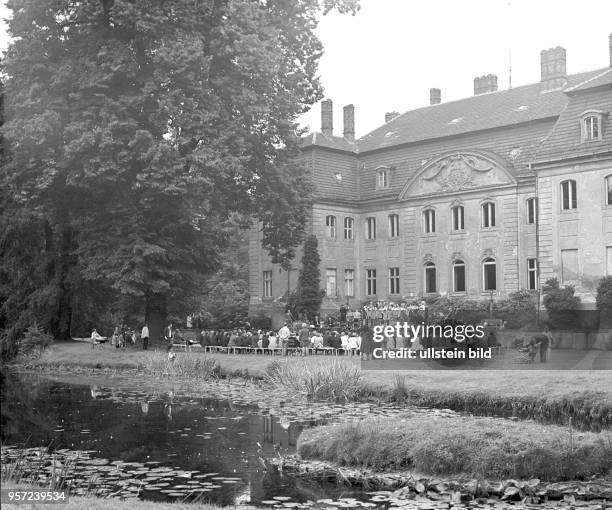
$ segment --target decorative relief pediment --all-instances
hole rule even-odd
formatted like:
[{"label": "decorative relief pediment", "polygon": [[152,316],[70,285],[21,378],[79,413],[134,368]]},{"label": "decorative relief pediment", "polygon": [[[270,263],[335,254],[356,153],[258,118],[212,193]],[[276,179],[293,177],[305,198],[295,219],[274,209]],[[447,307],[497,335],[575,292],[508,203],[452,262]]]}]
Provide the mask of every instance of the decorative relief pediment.
[{"label": "decorative relief pediment", "polygon": [[404,188],[399,199],[413,196],[417,196],[443,192],[453,192],[504,184],[511,184],[515,181],[510,174],[499,161],[480,153],[474,152],[460,152],[436,158],[425,165],[422,169]]}]

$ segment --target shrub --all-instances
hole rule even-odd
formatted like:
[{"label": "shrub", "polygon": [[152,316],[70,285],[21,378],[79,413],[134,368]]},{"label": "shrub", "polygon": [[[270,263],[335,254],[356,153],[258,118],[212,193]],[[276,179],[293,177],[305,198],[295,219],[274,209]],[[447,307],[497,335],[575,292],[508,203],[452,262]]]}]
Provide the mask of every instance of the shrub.
[{"label": "shrub", "polygon": [[552,326],[559,329],[576,327],[577,322],[577,309],[580,302],[580,298],[574,295],[574,289],[571,285],[560,288],[557,278],[552,278],[547,280],[542,289],[544,294],[543,301],[549,317]]},{"label": "shrub", "polygon": [[612,328],[612,276],[604,276],[599,282],[597,289],[597,295],[596,299],[597,307],[600,313],[600,327],[605,328]]},{"label": "shrub", "polygon": [[53,337],[45,332],[35,321],[25,332],[23,338],[18,341],[17,347],[18,355],[39,357],[45,349],[51,345],[53,341]]},{"label": "shrub", "polygon": [[160,352],[148,352],[143,355],[140,362],[140,368],[146,372],[159,377],[185,377],[206,380],[218,376],[220,372],[220,368],[218,363],[215,359],[198,355],[194,356],[177,353],[174,359],[169,359],[166,353]]},{"label": "shrub", "polygon": [[494,317],[506,320],[506,326],[511,329],[519,329],[532,324],[535,324],[537,307],[537,293],[526,290],[520,290],[510,294],[507,299],[498,300],[494,304]]}]

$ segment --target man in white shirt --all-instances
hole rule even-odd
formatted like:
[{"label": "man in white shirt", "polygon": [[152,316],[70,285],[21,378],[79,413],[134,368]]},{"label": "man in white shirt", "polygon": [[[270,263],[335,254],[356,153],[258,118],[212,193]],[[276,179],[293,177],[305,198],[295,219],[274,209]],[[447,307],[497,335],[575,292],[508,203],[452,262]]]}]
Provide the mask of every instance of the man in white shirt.
[{"label": "man in white shirt", "polygon": [[105,340],[97,331],[98,330],[94,328],[91,334],[91,340],[92,348],[94,348],[95,344],[101,342]]},{"label": "man in white shirt", "polygon": [[145,323],[143,327],[141,332],[141,336],[143,343],[143,350],[147,350],[148,349],[149,331],[147,324]]},{"label": "man in white shirt", "polygon": [[286,356],[286,352],[288,341],[288,339],[291,334],[291,332],[286,322],[283,327],[279,330],[278,336],[278,340],[282,349],[282,354]]}]

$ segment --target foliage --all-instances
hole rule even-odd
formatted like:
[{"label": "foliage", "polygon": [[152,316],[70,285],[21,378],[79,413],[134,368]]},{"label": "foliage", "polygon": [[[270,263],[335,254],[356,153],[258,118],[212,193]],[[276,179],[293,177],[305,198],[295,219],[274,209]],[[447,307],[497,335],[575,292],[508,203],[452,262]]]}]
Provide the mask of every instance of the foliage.
[{"label": "foliage", "polygon": [[252,329],[255,330],[269,331],[272,330],[272,322],[271,318],[263,315],[264,314],[251,317],[248,319]]},{"label": "foliage", "polygon": [[304,315],[312,322],[318,313],[325,291],[320,288],[321,277],[320,270],[320,256],[318,250],[318,242],[316,236],[312,235],[305,240],[303,248],[303,255],[301,261],[302,266],[299,273],[298,284],[296,289],[289,297],[287,305],[291,312],[293,317],[297,318]]},{"label": "foliage", "polygon": [[542,289],[544,297],[543,302],[548,314],[552,326],[559,329],[576,327],[577,321],[577,309],[580,303],[580,298],[574,295],[574,288],[568,285],[561,289],[557,278],[549,278],[546,282]]},{"label": "foliage", "polygon": [[340,402],[348,402],[356,400],[364,390],[363,375],[359,367],[336,360],[319,362],[315,364],[303,360],[299,363],[287,363],[273,362],[267,367],[264,378],[270,384],[282,390],[295,391],[310,399],[329,400]]},{"label": "foliage", "polygon": [[597,299],[596,297],[597,308],[600,310],[612,310],[612,276],[605,276],[600,279],[597,289]]},{"label": "foliage", "polygon": [[157,377],[170,377],[191,378],[201,380],[206,380],[219,376],[220,370],[219,363],[214,358],[199,356],[192,356],[188,354],[177,352],[173,359],[169,359],[168,355],[164,352],[145,352],[140,362],[140,366],[146,373],[151,374]]},{"label": "foliage", "polygon": [[33,323],[25,332],[22,339],[19,340],[17,347],[18,355],[39,357],[45,349],[51,345],[53,341],[53,337],[44,331],[42,329],[37,323]]},{"label": "foliage", "polygon": [[[323,95],[316,69],[323,49],[315,34],[320,11],[356,12],[357,0],[283,0],[268,2],[233,0],[207,2],[90,0],[70,4],[49,0],[33,2],[13,1],[9,29],[13,39],[3,63],[6,121],[2,129],[8,160],[0,184],[2,298],[10,297],[15,308],[3,306],[0,326],[16,336],[34,317],[55,336],[69,338],[74,307],[91,293],[105,297],[103,305],[121,307],[129,301],[132,314],[148,321],[153,340],[159,335],[166,315],[192,313],[191,306],[207,277],[219,268],[224,247],[228,244],[227,222],[232,214],[252,215],[261,222],[263,242],[276,262],[287,263],[302,240],[313,185],[299,158],[301,136],[295,119]],[[94,310],[96,300],[80,311],[82,318]]]},{"label": "foliage", "polygon": [[493,311],[494,317],[506,321],[506,327],[512,329],[518,329],[535,324],[536,320],[537,306],[537,302],[538,296],[536,292],[523,289],[512,293],[505,299],[498,300],[494,302]]},{"label": "foliage", "polygon": [[342,465],[371,468],[376,471],[406,469],[438,475],[461,474],[485,478],[503,479],[512,478],[538,478],[551,481],[584,478],[596,474],[606,474],[611,468],[612,446],[595,433],[583,433],[574,438],[571,430],[557,426],[544,426],[529,422],[501,422],[495,418],[451,417],[433,420],[428,416],[409,415],[400,417],[374,418],[337,425],[328,425],[304,430],[298,441],[298,452],[304,458],[319,459],[337,462]]}]

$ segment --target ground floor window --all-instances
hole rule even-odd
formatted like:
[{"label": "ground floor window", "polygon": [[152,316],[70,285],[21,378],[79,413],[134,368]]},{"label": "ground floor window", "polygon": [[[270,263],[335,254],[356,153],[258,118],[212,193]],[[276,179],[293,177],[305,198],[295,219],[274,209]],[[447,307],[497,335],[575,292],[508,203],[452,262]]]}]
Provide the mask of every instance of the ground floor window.
[{"label": "ground floor window", "polygon": [[437,288],[436,281],[436,269],[435,264],[431,262],[427,262],[425,265],[425,293],[435,293]]},{"label": "ground floor window", "polygon": [[393,268],[389,268],[389,293],[395,295],[400,293],[400,284],[399,271],[399,267],[395,267]]},{"label": "ground floor window", "polygon": [[458,293],[466,291],[465,270],[465,263],[461,260],[456,260],[453,265],[453,291]]},{"label": "ground floor window", "polygon": [[269,271],[263,271],[263,297],[272,297],[272,272],[271,270]]},{"label": "ground floor window", "polygon": [[527,288],[530,290],[537,290],[537,262],[535,258],[528,258],[527,261]]},{"label": "ground floor window", "polygon": [[495,260],[491,258],[487,258],[483,263],[484,285],[484,291],[496,291],[496,264]]},{"label": "ground floor window", "polygon": [[355,296],[354,295],[354,270],[352,269],[346,269],[345,272],[345,295],[351,297]]},{"label": "ground floor window", "polygon": [[376,287],[376,269],[367,269],[366,272],[366,295],[376,295],[377,292]]},{"label": "ground floor window", "polygon": [[335,268],[328,268],[326,271],[326,296],[331,297],[335,297],[337,294],[336,288],[337,282],[337,273]]}]

